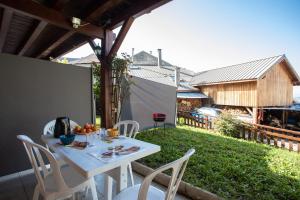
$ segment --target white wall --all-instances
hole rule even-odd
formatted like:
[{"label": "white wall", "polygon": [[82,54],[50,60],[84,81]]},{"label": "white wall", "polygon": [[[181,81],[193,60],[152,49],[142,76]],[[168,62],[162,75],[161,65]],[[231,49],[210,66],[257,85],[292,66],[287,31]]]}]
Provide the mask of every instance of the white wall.
[{"label": "white wall", "polygon": [[81,124],[92,121],[91,77],[91,68],[80,67],[23,57],[4,54],[0,54],[0,150],[0,176],[29,168],[30,166],[23,146],[15,137],[19,134],[27,134],[35,141],[42,144],[40,137],[42,133],[44,125],[49,121],[61,116],[68,116],[73,120]]},{"label": "white wall", "polygon": [[121,117],[122,121],[127,119],[132,120],[139,122],[140,126],[140,130],[152,128],[154,124],[152,117],[152,113],[157,112],[167,114],[166,123],[173,126],[175,125],[176,105],[176,87],[159,83],[145,79],[140,78],[136,77],[132,77],[131,80],[134,83],[130,85],[130,95],[127,100],[124,104],[123,109],[124,109]]}]

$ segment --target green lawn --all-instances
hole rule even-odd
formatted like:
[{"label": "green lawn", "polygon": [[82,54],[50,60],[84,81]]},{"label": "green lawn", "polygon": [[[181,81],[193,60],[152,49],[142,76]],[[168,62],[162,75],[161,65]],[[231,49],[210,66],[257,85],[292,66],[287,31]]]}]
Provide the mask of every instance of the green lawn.
[{"label": "green lawn", "polygon": [[99,129],[100,127],[100,125],[101,121],[99,116],[96,116],[96,125]]},{"label": "green lawn", "polygon": [[197,186],[216,194],[226,199],[300,199],[300,156],[299,154],[257,143],[228,137],[203,130],[180,125],[179,127],[166,129],[165,136],[162,131],[159,133],[148,131],[141,132],[136,138],[153,143],[161,146],[161,152],[154,154],[138,161],[154,168],[156,168],[180,157],[190,148],[195,148],[196,152],[190,160],[186,171],[183,180]]}]

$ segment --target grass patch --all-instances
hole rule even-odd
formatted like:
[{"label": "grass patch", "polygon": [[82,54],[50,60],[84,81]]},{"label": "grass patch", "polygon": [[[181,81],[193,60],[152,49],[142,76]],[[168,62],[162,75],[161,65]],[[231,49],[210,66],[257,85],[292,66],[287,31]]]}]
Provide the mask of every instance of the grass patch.
[{"label": "grass patch", "polygon": [[137,135],[137,139],[160,145],[161,151],[153,155],[144,158],[138,161],[150,167],[155,168],[172,161],[180,157],[190,148],[195,148],[196,152],[189,161],[183,180],[197,186],[216,194],[226,199],[300,199],[300,156],[296,153],[245,140],[233,138],[204,130],[183,126],[165,129],[165,135],[161,129],[160,133],[154,133],[150,131],[144,131]]},{"label": "grass patch", "polygon": [[99,129],[100,128],[101,122],[100,116],[96,116],[96,125]]}]

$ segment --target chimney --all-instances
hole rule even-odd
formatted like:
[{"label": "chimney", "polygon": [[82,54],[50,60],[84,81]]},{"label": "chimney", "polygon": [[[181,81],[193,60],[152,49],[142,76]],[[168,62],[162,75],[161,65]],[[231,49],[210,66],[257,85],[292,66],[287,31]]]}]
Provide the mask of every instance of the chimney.
[{"label": "chimney", "polygon": [[132,48],[132,53],[131,60],[133,64],[133,62],[134,50],[134,48]]},{"label": "chimney", "polygon": [[152,51],[150,51],[149,52],[152,56]]},{"label": "chimney", "polygon": [[162,65],[162,58],[161,51],[163,50],[159,49],[158,50],[158,67],[161,67]]},{"label": "chimney", "polygon": [[180,67],[175,66],[175,71],[174,72],[175,76],[174,79],[175,81],[175,85],[178,87],[180,83]]}]

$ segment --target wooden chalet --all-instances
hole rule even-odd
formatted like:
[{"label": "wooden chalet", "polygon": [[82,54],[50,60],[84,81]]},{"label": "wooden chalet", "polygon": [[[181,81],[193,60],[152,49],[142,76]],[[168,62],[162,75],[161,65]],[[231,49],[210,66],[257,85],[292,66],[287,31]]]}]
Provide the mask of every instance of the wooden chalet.
[{"label": "wooden chalet", "polygon": [[246,107],[253,115],[254,122],[257,122],[257,109],[265,107],[286,107],[291,105],[293,101],[293,86],[299,85],[300,79],[298,75],[287,59],[285,55],[278,56],[262,59],[240,64],[215,69],[198,73],[192,79],[191,84],[197,88],[211,99],[210,104],[232,106]]},{"label": "wooden chalet", "polygon": [[[101,90],[102,94],[101,105],[102,114],[101,118],[103,127],[112,127],[112,102],[111,98],[112,72],[109,65],[110,60],[118,50],[122,43],[135,18],[150,12],[154,9],[170,1],[170,0],[83,0],[51,0],[47,1],[39,0],[0,0],[0,20],[1,24],[0,41],[0,53],[5,53],[47,60],[51,58],[56,58],[73,50],[88,42],[93,49],[102,66],[100,77],[101,75],[102,86]],[[117,36],[113,33],[113,29],[122,26]],[[92,39],[101,39],[101,46],[97,46]],[[80,24],[73,23],[80,20]]]}]

